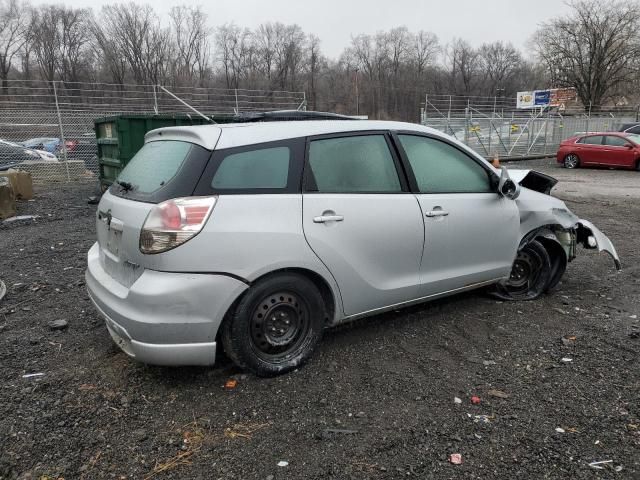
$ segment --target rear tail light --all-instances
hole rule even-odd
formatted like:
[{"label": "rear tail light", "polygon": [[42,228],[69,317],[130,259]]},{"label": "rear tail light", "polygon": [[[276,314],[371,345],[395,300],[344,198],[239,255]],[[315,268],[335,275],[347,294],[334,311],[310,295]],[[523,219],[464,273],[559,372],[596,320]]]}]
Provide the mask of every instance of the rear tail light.
[{"label": "rear tail light", "polygon": [[218,197],[211,197],[189,197],[172,199],[156,205],[150,212],[142,228],[140,236],[140,251],[145,254],[154,254],[164,252],[174,248],[188,241],[199,233],[209,217]]}]

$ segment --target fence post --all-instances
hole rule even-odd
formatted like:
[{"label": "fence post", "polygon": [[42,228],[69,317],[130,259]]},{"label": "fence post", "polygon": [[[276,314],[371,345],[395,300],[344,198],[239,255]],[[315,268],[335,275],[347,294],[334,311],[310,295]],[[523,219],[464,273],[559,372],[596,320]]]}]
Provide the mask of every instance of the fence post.
[{"label": "fence post", "polygon": [[424,120],[424,125],[426,126],[428,122],[428,115],[427,111],[428,107],[428,94],[425,94],[425,101]]},{"label": "fence post", "polygon": [[[469,135],[469,121],[470,107],[470,103],[469,99],[467,103],[467,107],[465,110],[465,125],[464,142],[467,146],[468,145]],[[450,109],[449,111],[449,116],[450,114]],[[451,95],[450,98],[451,100]]]},{"label": "fence post", "polygon": [[154,83],[153,88],[154,106],[154,111],[156,115],[160,112],[158,112],[157,93],[156,90],[156,86]]},{"label": "fence post", "polygon": [[60,137],[62,148],[61,150],[62,152],[65,164],[67,177],[67,181],[70,182],[70,176],[68,163],[67,150],[64,134],[61,114],[58,101],[56,83],[54,79],[52,82],[53,86],[55,102],[58,120],[59,125]]},{"label": "fence post", "polygon": [[544,134],[545,138],[544,145],[544,152],[543,152],[546,157],[547,153],[547,139],[548,129],[548,125],[550,118],[550,109],[548,109],[547,114],[547,118],[545,122],[545,129]]},{"label": "fence post", "polygon": [[235,96],[235,111],[236,115],[239,114],[238,94],[237,89],[236,88],[235,90],[234,88]]},{"label": "fence post", "polygon": [[586,133],[589,133],[589,126],[591,111],[592,107],[592,103],[590,100],[589,105],[589,107],[586,122]]},{"label": "fence post", "polygon": [[496,112],[496,104],[497,100],[496,96],[494,96],[494,100],[493,111],[491,116],[489,120],[489,127],[488,152],[488,156],[492,156],[491,148],[492,142],[493,122]]}]

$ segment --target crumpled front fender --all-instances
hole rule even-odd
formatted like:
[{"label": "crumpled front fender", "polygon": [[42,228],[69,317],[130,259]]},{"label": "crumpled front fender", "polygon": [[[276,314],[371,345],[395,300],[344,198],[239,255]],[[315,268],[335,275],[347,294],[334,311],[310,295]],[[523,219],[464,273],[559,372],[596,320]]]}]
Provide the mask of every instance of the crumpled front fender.
[{"label": "crumpled front fender", "polygon": [[[607,252],[613,259],[617,270],[621,270],[621,263],[615,248],[609,238],[590,222],[581,218],[576,224],[584,229],[582,236],[579,231],[578,241],[582,241],[583,245],[587,248],[596,248],[601,252]],[[595,246],[589,244],[588,241],[589,236],[593,237],[596,242]]]}]

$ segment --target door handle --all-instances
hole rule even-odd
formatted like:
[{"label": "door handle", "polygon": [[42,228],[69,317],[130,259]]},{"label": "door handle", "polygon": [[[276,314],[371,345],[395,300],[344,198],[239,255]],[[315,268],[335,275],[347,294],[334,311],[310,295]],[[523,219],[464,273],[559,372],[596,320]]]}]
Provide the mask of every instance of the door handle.
[{"label": "door handle", "polygon": [[344,220],[344,216],[340,215],[332,214],[334,215],[324,215],[318,216],[313,218],[313,222],[316,223],[325,223],[333,221],[338,222],[340,222]]},{"label": "door handle", "polygon": [[439,217],[448,216],[449,214],[449,212],[442,210],[431,210],[433,211],[429,211],[424,215],[427,217]]}]

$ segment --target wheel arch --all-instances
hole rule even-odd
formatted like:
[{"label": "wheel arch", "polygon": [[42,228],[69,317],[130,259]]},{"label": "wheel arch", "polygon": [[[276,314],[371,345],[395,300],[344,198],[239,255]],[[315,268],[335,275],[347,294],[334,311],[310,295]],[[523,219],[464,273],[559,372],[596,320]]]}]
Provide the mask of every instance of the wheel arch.
[{"label": "wheel arch", "polygon": [[[336,286],[319,273],[308,268],[298,267],[283,267],[265,273],[248,282],[249,288],[245,289],[232,303],[225,314],[223,322],[228,320],[236,309],[238,304],[247,293],[251,286],[262,280],[284,273],[294,273],[306,277],[318,288],[326,308],[325,321],[326,325],[333,325],[340,319],[342,310],[340,293]],[[218,328],[216,339],[220,336],[221,328]]]}]

